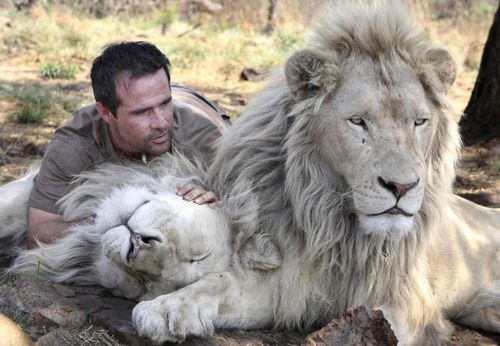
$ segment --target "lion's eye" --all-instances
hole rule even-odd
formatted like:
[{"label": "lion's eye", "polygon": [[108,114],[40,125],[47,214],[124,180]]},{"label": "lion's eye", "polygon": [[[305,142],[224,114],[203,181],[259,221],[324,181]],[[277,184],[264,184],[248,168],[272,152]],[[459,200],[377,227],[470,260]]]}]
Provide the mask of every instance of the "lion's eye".
[{"label": "lion's eye", "polygon": [[190,263],[200,262],[206,259],[210,256],[211,253],[210,252],[199,256],[194,257],[190,259]]},{"label": "lion's eye", "polygon": [[425,124],[428,120],[427,118],[420,118],[416,120],[414,124],[416,125],[414,126],[421,126]]},{"label": "lion's eye", "polygon": [[161,243],[162,241],[161,242],[160,238],[153,236],[141,236],[143,242],[148,244],[152,244],[153,240],[154,241]]},{"label": "lion's eye", "polygon": [[360,126],[366,129],[366,124],[363,118],[355,116],[348,119],[351,123],[357,126]]}]

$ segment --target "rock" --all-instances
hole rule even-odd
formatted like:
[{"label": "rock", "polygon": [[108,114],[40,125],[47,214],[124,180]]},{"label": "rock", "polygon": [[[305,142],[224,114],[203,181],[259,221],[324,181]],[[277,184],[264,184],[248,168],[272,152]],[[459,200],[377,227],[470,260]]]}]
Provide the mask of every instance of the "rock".
[{"label": "rock", "polygon": [[398,341],[389,324],[380,310],[370,310],[365,307],[360,307],[347,310],[343,315],[329,323],[327,326],[309,335],[303,344],[305,346],[333,345],[346,346],[371,345],[396,346]]},{"label": "rock", "polygon": [[31,142],[28,142],[23,148],[22,152],[24,156],[34,156],[38,155],[43,154],[42,150],[39,149],[37,145]]},{"label": "rock", "polygon": [[16,148],[11,148],[6,151],[6,154],[9,156],[20,156],[20,154],[19,150],[15,149]]},{"label": "rock", "polygon": [[63,285],[58,284],[54,284],[53,287],[56,291],[65,297],[74,297],[76,296],[76,292],[68,287]]},{"label": "rock", "polygon": [[230,104],[234,106],[245,106],[247,103],[248,105],[249,97],[247,96],[245,96],[239,93],[227,93],[224,95],[230,99]]},{"label": "rock", "polygon": [[263,72],[256,69],[252,68],[245,67],[240,73],[240,80],[247,81],[259,81],[264,79],[265,77]]},{"label": "rock", "polygon": [[0,149],[0,166],[4,165],[8,163],[9,163],[9,158],[8,160],[7,154]]},{"label": "rock", "polygon": [[466,177],[461,175],[457,175],[455,179],[455,185],[458,186],[462,187],[466,187],[472,184],[470,179]]},{"label": "rock", "polygon": [[500,205],[500,200],[498,200],[498,195],[493,192],[473,192],[469,193],[459,193],[458,195],[475,203],[485,206],[491,207],[491,206],[495,207],[499,205]]},{"label": "rock", "polygon": [[222,11],[223,7],[221,4],[214,2],[210,0],[190,0],[191,4],[193,4],[198,7],[198,11],[201,12],[209,13],[210,14],[214,14]]},{"label": "rock", "polygon": [[72,328],[76,328],[80,327],[84,325],[86,321],[86,313],[71,306],[64,304],[59,304],[58,302],[54,302],[53,304],[46,308],[41,308],[36,311],[43,318],[45,318],[59,326],[67,327]]}]

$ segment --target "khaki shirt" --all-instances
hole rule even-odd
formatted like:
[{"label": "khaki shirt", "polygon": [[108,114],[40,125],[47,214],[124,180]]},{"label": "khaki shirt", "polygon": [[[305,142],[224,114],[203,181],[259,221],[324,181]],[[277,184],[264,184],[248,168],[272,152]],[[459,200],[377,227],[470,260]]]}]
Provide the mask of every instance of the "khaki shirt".
[{"label": "khaki shirt", "polygon": [[[119,162],[122,158],[113,146],[106,123],[99,115],[94,104],[76,111],[68,122],[56,130],[44,156],[39,172],[34,180],[34,184],[30,197],[30,206],[39,209],[56,214],[61,213],[56,203],[59,199],[71,191],[75,187],[71,183],[75,175],[87,170],[93,169],[104,162]],[[191,160],[197,159],[207,165],[211,162],[214,149],[214,143],[227,129],[229,125],[228,116],[202,95],[194,90],[179,86],[172,85],[172,94],[174,105],[173,126],[172,131],[173,137],[171,146]]]}]

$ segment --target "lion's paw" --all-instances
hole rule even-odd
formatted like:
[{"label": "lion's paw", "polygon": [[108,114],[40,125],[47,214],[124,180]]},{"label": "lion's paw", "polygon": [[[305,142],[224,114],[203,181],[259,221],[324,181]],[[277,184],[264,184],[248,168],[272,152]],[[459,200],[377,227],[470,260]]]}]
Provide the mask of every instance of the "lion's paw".
[{"label": "lion's paw", "polygon": [[150,301],[144,301],[135,306],[132,313],[132,317],[133,323],[139,335],[150,338],[153,342],[161,344],[166,341],[175,342],[182,342],[188,335],[204,337],[213,334],[214,329],[212,320],[213,316],[197,306],[192,299],[187,299],[181,295],[173,294],[158,297]]}]

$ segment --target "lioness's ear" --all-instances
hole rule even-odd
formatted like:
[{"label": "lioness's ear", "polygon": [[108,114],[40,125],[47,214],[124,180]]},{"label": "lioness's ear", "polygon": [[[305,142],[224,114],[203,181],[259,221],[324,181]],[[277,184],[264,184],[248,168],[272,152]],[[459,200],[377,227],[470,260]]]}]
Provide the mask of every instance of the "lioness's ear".
[{"label": "lioness's ear", "polygon": [[301,100],[312,96],[324,89],[331,90],[334,86],[337,79],[335,76],[333,65],[328,60],[327,56],[319,51],[308,49],[304,49],[293,54],[287,61],[285,67],[285,74],[288,86],[293,96],[297,99]]},{"label": "lioness's ear", "polygon": [[432,88],[436,91],[446,93],[449,91],[455,80],[457,73],[457,68],[455,62],[447,50],[438,48],[439,49],[432,49],[428,51],[425,57],[425,63],[431,67],[431,71],[426,71],[424,68],[422,79],[423,83],[427,86]]},{"label": "lioness's ear", "polygon": [[264,235],[258,234],[249,238],[238,251],[243,266],[250,269],[271,270],[278,268],[281,264],[281,255],[277,245]]}]

